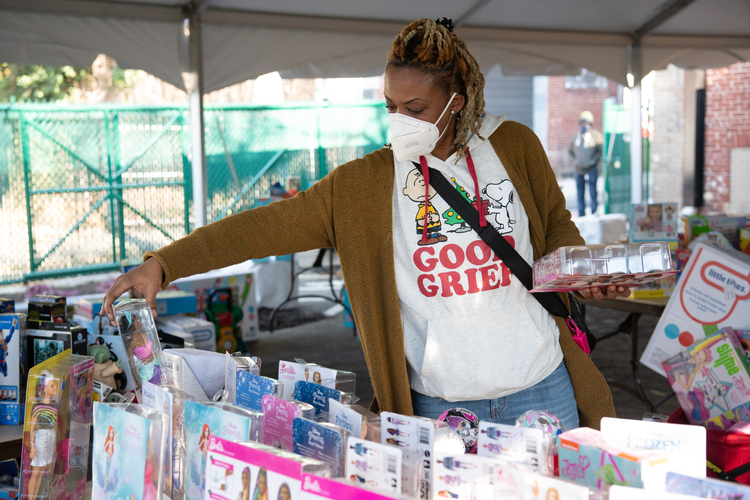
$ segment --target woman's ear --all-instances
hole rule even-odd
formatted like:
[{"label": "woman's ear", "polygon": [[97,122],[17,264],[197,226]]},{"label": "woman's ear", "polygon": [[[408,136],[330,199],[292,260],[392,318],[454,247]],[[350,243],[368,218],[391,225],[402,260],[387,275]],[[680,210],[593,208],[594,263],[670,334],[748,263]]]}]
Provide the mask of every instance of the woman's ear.
[{"label": "woman's ear", "polygon": [[465,104],[466,100],[465,96],[459,93],[457,93],[452,102],[450,108],[450,110],[455,112],[457,116],[463,108]]}]

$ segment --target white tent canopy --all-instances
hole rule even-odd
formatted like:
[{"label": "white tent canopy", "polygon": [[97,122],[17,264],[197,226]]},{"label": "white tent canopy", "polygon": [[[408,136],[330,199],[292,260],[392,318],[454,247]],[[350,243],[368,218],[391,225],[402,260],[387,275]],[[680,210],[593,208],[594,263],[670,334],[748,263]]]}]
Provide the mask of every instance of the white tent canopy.
[{"label": "white tent canopy", "polygon": [[[408,23],[420,17],[450,17],[485,73],[499,65],[505,75],[572,74],[585,68],[625,85],[634,86],[634,99],[640,99],[639,79],[651,70],[664,68],[670,63],[689,68],[719,67],[750,59],[750,0],[494,0],[379,0],[375,2],[344,0],[139,0],[0,0],[0,59],[5,62],[31,64],[89,66],[100,52],[114,58],[121,67],[143,69],[181,88],[190,87],[194,120],[202,120],[201,94],[277,70],[285,77],[342,77],[382,75],[387,52],[395,35]],[[633,201],[641,201],[640,141],[631,141],[633,164]],[[203,158],[201,127],[195,127],[193,159]],[[201,225],[201,195],[205,187],[196,190],[196,224]],[[205,169],[200,161],[193,161],[194,179],[205,179]],[[632,132],[640,136],[640,109],[635,105]]]}]

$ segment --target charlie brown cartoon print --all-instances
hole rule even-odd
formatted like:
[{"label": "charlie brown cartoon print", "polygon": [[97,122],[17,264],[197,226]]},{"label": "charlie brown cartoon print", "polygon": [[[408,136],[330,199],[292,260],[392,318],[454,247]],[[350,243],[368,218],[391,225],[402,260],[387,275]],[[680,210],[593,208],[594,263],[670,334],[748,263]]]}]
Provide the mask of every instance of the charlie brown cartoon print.
[{"label": "charlie brown cartoon print", "polygon": [[[440,216],[430,200],[425,208],[425,185],[424,178],[421,172],[415,168],[408,173],[403,191],[404,195],[414,202],[418,203],[418,209],[416,217],[416,233],[421,237],[418,241],[418,245],[430,245],[446,241],[447,237],[441,234],[440,231],[442,226]],[[437,193],[431,185],[429,191],[431,201]],[[423,241],[421,238],[425,229],[425,225],[428,235],[427,241]]]}]

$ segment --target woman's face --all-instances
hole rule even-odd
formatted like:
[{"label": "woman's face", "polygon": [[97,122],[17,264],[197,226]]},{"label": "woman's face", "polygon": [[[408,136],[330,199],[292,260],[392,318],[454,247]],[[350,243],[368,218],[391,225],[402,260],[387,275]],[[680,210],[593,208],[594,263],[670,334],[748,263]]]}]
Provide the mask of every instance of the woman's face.
[{"label": "woman's face", "polygon": [[243,472],[242,475],[242,484],[244,489],[247,489],[249,486],[250,479],[249,478],[249,474],[245,472]]},{"label": "woman's face", "polygon": [[108,433],[108,438],[111,439],[115,438],[114,437],[114,430],[111,426]]},{"label": "woman's face", "polygon": [[279,491],[279,495],[278,496],[280,500],[290,500],[291,495],[290,494],[289,488],[285,486],[282,486]]},{"label": "woman's face", "polygon": [[[434,82],[431,76],[419,70],[411,68],[396,68],[390,67],[386,69],[384,81],[384,92],[388,113],[399,113],[420,120],[435,124],[449,101],[451,95],[446,95],[442,87]],[[456,119],[451,119],[451,110],[455,111],[454,118],[463,107],[465,100],[463,95],[457,94],[451,103],[450,108],[442,117],[437,125],[438,130],[442,133],[446,126],[450,128],[437,144],[443,144],[450,135],[450,142],[454,135]]]},{"label": "woman's face", "polygon": [[208,427],[204,427],[203,437],[208,438],[210,434],[210,431]]},{"label": "woman's face", "polygon": [[259,493],[263,494],[266,492],[267,486],[266,481],[266,477],[262,476],[259,476],[258,481],[258,487]]},{"label": "woman's face", "polygon": [[317,384],[321,384],[322,382],[322,377],[320,373],[316,371],[313,375],[313,382]]}]

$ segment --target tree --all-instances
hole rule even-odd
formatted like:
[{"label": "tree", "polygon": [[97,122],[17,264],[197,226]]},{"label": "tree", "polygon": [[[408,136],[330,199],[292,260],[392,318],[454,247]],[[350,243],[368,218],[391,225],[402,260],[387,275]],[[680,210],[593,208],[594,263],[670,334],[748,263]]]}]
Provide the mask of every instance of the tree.
[{"label": "tree", "polygon": [[23,65],[8,63],[3,63],[0,67],[0,102],[4,102],[14,98],[18,100],[61,100],[69,96],[74,89],[79,89],[85,82],[93,80],[90,70],[76,69],[70,66],[52,67]]},{"label": "tree", "polygon": [[[449,207],[442,215],[448,225],[461,225],[453,231],[459,233],[471,231],[471,230],[459,214],[455,212],[452,207]],[[457,183],[455,177],[451,177],[451,178],[457,190],[471,203],[471,198],[465,189]]]}]

